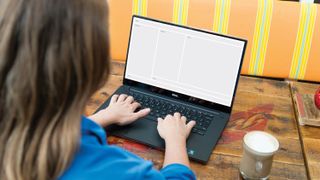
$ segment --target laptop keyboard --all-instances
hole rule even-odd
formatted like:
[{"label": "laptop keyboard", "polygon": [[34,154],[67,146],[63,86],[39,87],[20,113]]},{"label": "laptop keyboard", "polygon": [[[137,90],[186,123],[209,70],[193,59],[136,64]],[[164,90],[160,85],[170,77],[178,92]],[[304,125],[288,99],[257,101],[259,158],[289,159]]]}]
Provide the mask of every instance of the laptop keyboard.
[{"label": "laptop keyboard", "polygon": [[199,110],[186,105],[182,105],[182,104],[160,98],[156,98],[152,96],[149,96],[145,94],[130,91],[129,95],[133,96],[135,100],[136,101],[140,103],[142,107],[140,108],[149,108],[152,110],[146,118],[153,121],[157,121],[158,116],[159,117],[164,118],[166,115],[171,114],[178,112],[187,118],[187,121],[193,120],[197,122],[196,123],[195,127],[192,129],[192,133],[194,133],[204,136],[208,128],[215,116],[215,114],[204,111]]}]

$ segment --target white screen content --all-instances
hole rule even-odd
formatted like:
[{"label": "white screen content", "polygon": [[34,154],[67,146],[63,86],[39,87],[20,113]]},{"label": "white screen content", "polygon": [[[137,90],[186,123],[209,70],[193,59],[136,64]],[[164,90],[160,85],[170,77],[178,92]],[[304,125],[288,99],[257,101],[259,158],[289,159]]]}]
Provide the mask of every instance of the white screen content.
[{"label": "white screen content", "polygon": [[243,41],[180,27],[150,20],[134,17],[133,22],[129,47],[125,77],[128,79],[151,85],[209,101],[230,107],[231,105],[238,72],[244,48],[245,42]]}]

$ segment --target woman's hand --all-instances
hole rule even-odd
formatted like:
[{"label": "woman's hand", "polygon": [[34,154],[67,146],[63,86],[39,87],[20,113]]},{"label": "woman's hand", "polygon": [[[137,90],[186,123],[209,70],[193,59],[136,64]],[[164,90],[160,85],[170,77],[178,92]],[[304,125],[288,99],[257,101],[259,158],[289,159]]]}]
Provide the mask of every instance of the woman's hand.
[{"label": "woman's hand", "polygon": [[163,166],[164,167],[170,164],[179,163],[189,167],[189,161],[186,148],[186,140],[190,133],[192,128],[195,126],[195,121],[190,121],[190,122],[186,124],[187,119],[183,116],[181,117],[180,113],[174,113],[174,116],[170,115],[167,115],[164,120],[162,118],[158,118],[158,124],[157,128],[160,136],[165,140],[165,156]]},{"label": "woman's hand", "polygon": [[87,117],[91,119],[102,126],[105,127],[111,124],[124,125],[130,124],[131,123],[140,118],[145,116],[150,112],[150,108],[143,109],[137,112],[133,112],[141,105],[137,102],[135,102],[133,97],[123,94],[120,95],[113,95],[111,98],[109,106],[105,109],[104,109],[89,117]]},{"label": "woman's hand", "polygon": [[160,136],[167,142],[168,141],[172,142],[177,143],[185,142],[195,124],[195,121],[190,121],[190,122],[186,124],[187,120],[185,116],[181,116],[180,113],[175,112],[173,116],[172,115],[168,115],[164,118],[166,119],[158,118],[158,124],[157,128]]}]

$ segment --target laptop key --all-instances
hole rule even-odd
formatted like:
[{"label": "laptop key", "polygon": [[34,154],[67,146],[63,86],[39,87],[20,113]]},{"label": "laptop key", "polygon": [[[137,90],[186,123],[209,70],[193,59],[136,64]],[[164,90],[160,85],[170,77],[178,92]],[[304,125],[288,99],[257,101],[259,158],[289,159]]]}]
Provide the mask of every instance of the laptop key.
[{"label": "laptop key", "polygon": [[205,118],[207,121],[211,121],[215,118],[212,116],[213,117],[209,116],[205,116]]},{"label": "laptop key", "polygon": [[192,130],[193,134],[194,133],[198,132],[198,130],[195,126]]},{"label": "laptop key", "polygon": [[203,136],[205,133],[203,131],[199,131],[196,133]]}]

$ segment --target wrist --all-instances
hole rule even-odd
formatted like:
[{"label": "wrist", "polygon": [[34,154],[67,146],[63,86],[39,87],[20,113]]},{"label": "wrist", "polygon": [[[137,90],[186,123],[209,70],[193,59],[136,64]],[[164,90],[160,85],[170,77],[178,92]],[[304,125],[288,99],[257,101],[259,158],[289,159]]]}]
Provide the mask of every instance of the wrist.
[{"label": "wrist", "polygon": [[166,138],[165,140],[164,138],[166,146],[173,146],[171,145],[175,146],[186,147],[186,139],[182,138]]},{"label": "wrist", "polygon": [[110,113],[102,113],[102,111],[106,111],[107,110],[103,110],[101,111],[100,111],[88,117],[88,118],[92,120],[101,126],[104,127],[108,126],[112,124],[116,123],[115,117],[114,119]]},{"label": "wrist", "polygon": [[169,140],[165,140],[165,157],[163,167],[166,167],[167,165],[176,163],[186,165],[184,166],[190,167],[187,152],[186,143],[186,139],[167,139]]}]

